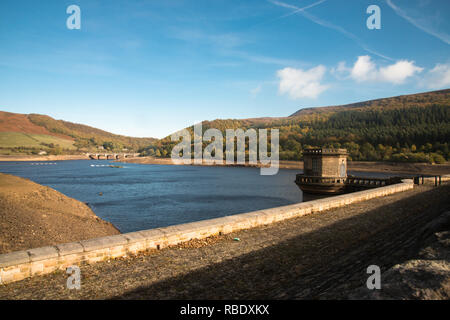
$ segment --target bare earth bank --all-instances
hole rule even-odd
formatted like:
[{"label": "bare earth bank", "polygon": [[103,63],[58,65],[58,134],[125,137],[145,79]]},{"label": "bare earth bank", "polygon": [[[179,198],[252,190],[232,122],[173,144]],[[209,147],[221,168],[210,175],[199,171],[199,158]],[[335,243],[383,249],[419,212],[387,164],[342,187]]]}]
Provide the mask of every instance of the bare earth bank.
[{"label": "bare earth bank", "polygon": [[51,155],[43,156],[35,155],[37,156],[27,155],[0,155],[0,161],[51,161],[72,160],[88,160],[89,158],[88,156],[84,155]]},{"label": "bare earth bank", "polygon": [[[389,173],[408,174],[442,175],[450,174],[450,163],[442,164],[410,163],[380,162],[352,161],[348,161],[348,171],[383,172]],[[144,164],[152,164],[173,165],[172,160],[168,158],[140,157],[133,157],[135,158],[130,158],[118,160],[115,162],[120,162]],[[279,167],[283,169],[294,169],[303,170],[303,161],[289,161],[281,160],[279,163]],[[254,165],[241,165],[244,166],[256,166]],[[233,167],[238,165],[229,165]],[[256,165],[258,168],[260,165]]]},{"label": "bare earth bank", "polygon": [[76,241],[121,233],[111,224],[97,217],[87,205],[77,200],[70,198],[51,188],[37,184],[27,179],[0,173],[0,253],[22,250],[61,243]]},{"label": "bare earth bank", "polygon": [[[378,162],[361,161],[348,161],[348,169],[351,171],[374,172],[382,172],[404,174],[414,174],[437,175],[441,175],[450,174],[450,163],[441,164],[413,163]],[[46,156],[8,155],[0,155],[0,161],[51,161],[74,160],[89,160],[89,157],[85,155],[50,155]],[[173,165],[172,160],[168,158],[140,157],[135,157],[133,158],[129,158],[117,160],[114,162],[119,162],[143,164],[150,164]],[[291,161],[281,160],[279,163],[279,167],[283,169],[294,169],[303,170],[303,161]],[[238,165],[230,165],[233,166],[240,166]]]}]

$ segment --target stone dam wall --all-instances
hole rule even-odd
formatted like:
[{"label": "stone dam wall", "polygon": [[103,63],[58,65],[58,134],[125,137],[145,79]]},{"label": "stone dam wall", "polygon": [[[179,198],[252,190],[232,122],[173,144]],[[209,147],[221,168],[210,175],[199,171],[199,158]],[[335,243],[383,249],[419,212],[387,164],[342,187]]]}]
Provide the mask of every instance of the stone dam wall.
[{"label": "stone dam wall", "polygon": [[219,234],[225,234],[241,230],[268,224],[279,221],[331,209],[366,200],[408,190],[414,187],[413,180],[402,180],[402,183],[307,202],[246,213],[161,228],[147,230],[93,239],[8,253],[0,255],[0,284],[6,284],[37,275],[47,274],[59,270],[64,270],[70,266],[85,263],[93,263],[127,255],[132,255],[150,249],[158,249],[188,241],[192,239],[200,239]]}]

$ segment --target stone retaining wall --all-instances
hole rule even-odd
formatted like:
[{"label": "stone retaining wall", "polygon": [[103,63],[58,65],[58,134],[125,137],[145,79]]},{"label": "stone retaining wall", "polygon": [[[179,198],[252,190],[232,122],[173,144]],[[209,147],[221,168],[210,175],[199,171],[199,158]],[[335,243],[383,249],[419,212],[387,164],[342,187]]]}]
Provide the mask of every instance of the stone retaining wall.
[{"label": "stone retaining wall", "polygon": [[412,180],[403,180],[401,183],[373,189],[280,207],[196,222],[105,237],[32,249],[23,251],[19,251],[0,255],[0,284],[5,284],[36,275],[51,273],[59,269],[65,269],[72,265],[78,265],[83,262],[92,263],[137,253],[150,249],[159,249],[194,239],[200,239],[219,234],[225,234],[240,230],[268,224],[279,221],[346,205],[366,200],[412,189],[414,185]]}]

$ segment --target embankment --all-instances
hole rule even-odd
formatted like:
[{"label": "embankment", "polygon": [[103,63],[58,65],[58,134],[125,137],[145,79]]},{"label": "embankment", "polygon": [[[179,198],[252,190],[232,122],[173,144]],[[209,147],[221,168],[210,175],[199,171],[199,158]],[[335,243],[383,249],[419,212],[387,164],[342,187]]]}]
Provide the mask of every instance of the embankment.
[{"label": "embankment", "polygon": [[373,189],[286,206],[269,209],[179,225],[112,236],[21,251],[0,255],[0,281],[6,283],[21,280],[31,276],[50,273],[57,270],[62,269],[74,264],[87,263],[92,263],[120,257],[145,251],[151,249],[159,249],[189,241],[193,239],[202,239],[216,235],[220,235],[265,225],[284,220],[324,211],[330,209],[342,207],[350,204],[413,189],[412,180],[405,180],[401,183]]},{"label": "embankment", "polygon": [[[184,300],[201,299],[229,300],[272,299],[348,299],[351,292],[362,287],[366,292],[358,292],[364,299],[367,292],[366,281],[369,276],[366,271],[368,266],[374,264],[380,266],[382,274],[382,293],[389,293],[386,271],[395,265],[416,257],[416,247],[429,246],[421,240],[431,232],[440,234],[439,229],[427,227],[428,233],[423,235],[422,229],[450,206],[450,184],[437,187],[427,185],[415,185],[413,189],[348,205],[252,228],[198,240],[193,240],[160,250],[152,250],[139,254],[92,264],[81,264],[81,290],[68,290],[66,284],[69,276],[64,270],[0,286],[0,299],[153,299],[180,299]],[[411,284],[428,283],[419,290],[401,290],[394,296],[399,299],[411,299],[444,298],[446,283],[439,265],[435,272],[423,274],[419,272],[412,275],[422,281]],[[450,243],[443,238],[439,238],[445,241],[447,254]],[[405,285],[402,278],[396,278],[399,285]],[[450,291],[447,285],[447,300]],[[421,292],[426,295],[415,295]],[[441,258],[434,256],[433,260]]]},{"label": "embankment", "polygon": [[98,218],[87,205],[74,199],[70,198],[51,188],[37,184],[27,179],[0,173],[0,253],[27,249],[67,242],[77,241],[120,233],[113,225]]}]

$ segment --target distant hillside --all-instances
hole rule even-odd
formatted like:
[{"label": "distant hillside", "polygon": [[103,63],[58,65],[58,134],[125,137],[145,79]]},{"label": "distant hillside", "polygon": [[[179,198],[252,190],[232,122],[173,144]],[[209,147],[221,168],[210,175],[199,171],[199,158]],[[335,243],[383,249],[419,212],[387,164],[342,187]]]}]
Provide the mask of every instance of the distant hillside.
[{"label": "distant hillside", "polygon": [[[440,163],[450,159],[449,145],[450,137],[450,89],[444,90],[373,100],[345,105],[302,109],[288,117],[214,120],[203,122],[203,129],[216,128],[222,131],[225,137],[225,130],[241,128],[245,130],[251,128],[280,129],[280,160],[301,160],[303,149],[313,146],[340,147],[347,148],[350,153],[350,160],[378,160]],[[101,148],[115,151],[130,150],[157,157],[170,157],[172,148],[176,143],[171,141],[170,136],[160,140],[149,138],[134,138],[114,134],[88,126],[55,119],[45,115],[32,114],[28,115],[0,112],[0,153],[6,154],[27,153],[36,154],[43,150],[51,154],[97,151]],[[193,126],[189,130],[193,133]]]},{"label": "distant hillside", "polygon": [[407,95],[403,95],[394,97],[378,99],[355,103],[345,105],[310,108],[304,108],[299,110],[290,116],[291,117],[302,116],[310,114],[316,114],[331,113],[343,111],[365,111],[377,109],[378,110],[385,110],[400,109],[412,107],[427,107],[436,104],[450,106],[450,89],[434,91],[429,92]]},{"label": "distant hillside", "polygon": [[95,151],[101,148],[107,149],[113,151],[121,151],[125,149],[131,151],[135,151],[154,142],[154,138],[135,138],[114,134],[88,126],[55,119],[45,115],[33,114],[19,114],[0,111],[0,152],[4,154],[18,154],[22,153],[31,154],[35,154],[41,151],[45,151],[51,154],[72,153],[76,153],[90,151]]},{"label": "distant hillside", "polygon": [[[438,91],[360,102],[347,105],[302,109],[288,117],[280,118],[259,118],[238,120],[234,119],[207,121],[203,121],[203,130],[210,128],[217,128],[224,133],[225,129],[233,129],[266,128],[279,129],[280,135],[280,160],[301,160],[303,148],[314,146],[339,147],[347,148],[350,153],[350,159],[357,160],[371,160],[402,161],[440,163],[450,159],[449,147],[450,135],[450,89]],[[141,154],[159,157],[169,157],[174,144],[168,136],[143,149]],[[189,128],[193,132],[193,126]]]}]

